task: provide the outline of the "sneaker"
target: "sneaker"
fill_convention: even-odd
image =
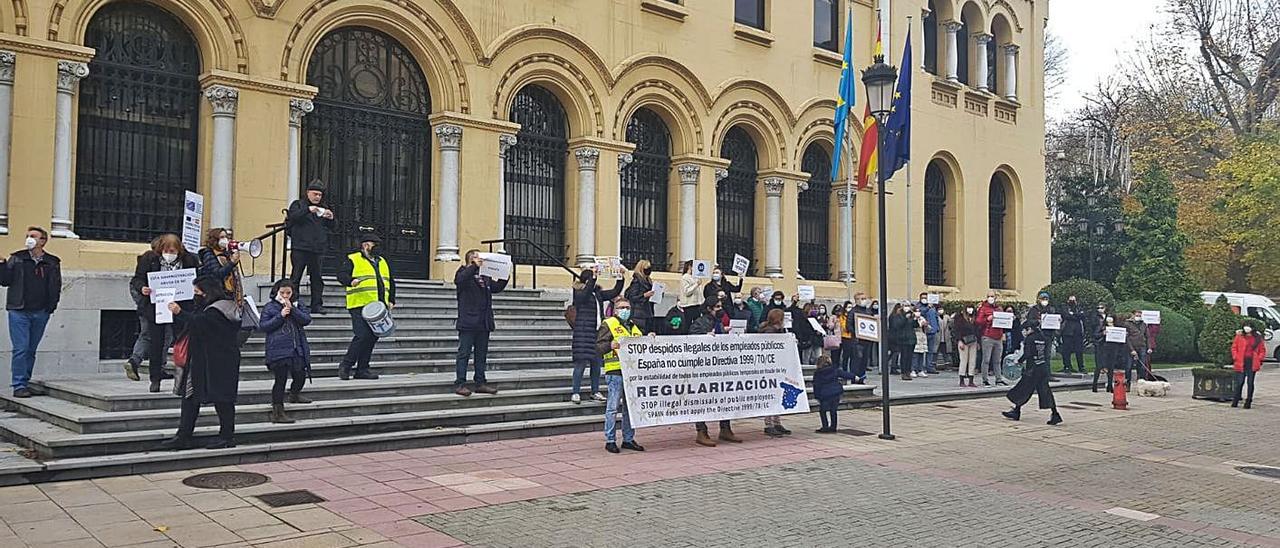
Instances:
[[[620,450],[616,443],[612,442],[606,442],[605,447],[606,451],[610,453],[616,454],[620,453]]]
[[[645,448],[634,441],[624,442],[621,446],[621,448],[634,451],[641,452],[645,451]]]
[[[13,391],[13,397],[18,398],[29,398],[33,395],[31,391],[27,388],[18,388]]]
[[[580,404],[581,402],[581,397],[579,394],[575,393],[571,395],[570,401],[575,404]]]
[[[125,363],[124,367],[127,378],[132,381],[139,381],[140,377],[137,370],[140,364],[136,361],[131,359]]]
[[[919,375],[920,378],[928,378],[928,376],[929,376],[927,372],[920,372]]]
[[[602,394],[599,392],[595,392],[592,396],[592,400],[599,402],[603,402],[607,401],[606,397]]]
[[[493,395],[498,393],[497,389],[485,383],[481,383],[473,390],[477,393]]]
[[[460,385],[455,388],[454,393],[460,396],[467,397],[471,396],[473,392],[464,385]]]
[[[911,373],[911,377],[913,378],[917,378],[920,376],[918,372],[912,371]]]

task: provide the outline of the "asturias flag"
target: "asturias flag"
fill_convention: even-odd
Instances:
[[[886,180],[910,161],[911,92],[912,86],[912,56],[910,32],[908,32],[891,112],[884,127],[885,135],[880,165],[883,178]]]
[[[841,157],[850,108],[856,101],[856,75],[852,67],[852,33],[853,29],[851,11],[847,21],[845,35],[843,61],[834,121],[835,129],[835,138],[833,158],[830,175],[832,180],[838,179]]]

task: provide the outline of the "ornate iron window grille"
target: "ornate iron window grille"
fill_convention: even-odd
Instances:
[[[621,259],[626,266],[632,267],[641,259],[648,259],[656,271],[667,270],[669,265],[667,222],[668,191],[671,165],[669,130],[660,117],[650,109],[639,108],[628,123],[626,140],[636,145],[632,163],[623,170],[621,180]]]
[[[318,178],[326,184],[326,204],[336,211],[335,237],[331,237],[326,266],[331,270],[341,263],[340,258],[355,248],[362,233],[372,232],[381,236],[380,250],[398,277],[425,277],[427,273],[431,159],[430,96],[426,79],[412,55],[398,41],[379,31],[360,27],[345,27],[323,36],[308,66],[307,83],[318,88],[314,112],[303,118],[303,149],[302,182]]]
[[[808,183],[808,189],[799,194],[798,214],[799,272],[806,280],[831,280],[831,271],[829,257],[829,210],[832,186],[830,178],[831,162],[830,155],[820,145],[812,144],[805,150],[801,170],[811,174]]]
[[[1007,198],[1004,183],[998,175],[990,181],[989,200],[989,277],[990,287],[994,289],[1007,289],[1004,261],[1005,221],[1007,209]]]
[[[199,52],[192,34],[179,20],[160,8],[140,3],[116,3],[105,6],[95,14],[86,31],[85,44],[96,49],[88,76],[79,86],[74,224],[79,235],[85,239],[136,242],[146,242],[162,232],[180,232],[184,192],[196,189],[200,87],[198,76],[201,70]]]
[[[511,121],[521,124],[516,143],[506,154],[506,205],[505,238],[524,238],[563,258],[567,252],[565,241],[565,167],[568,151],[566,115],[560,102],[549,90],[537,85],[527,85],[516,94],[509,115]],[[531,247],[517,242],[507,245],[507,250],[517,262],[525,264],[554,265],[558,264],[540,254]]]
[[[722,265],[732,265],[734,254],[740,254],[749,258],[754,255],[754,241],[755,202],[757,179],[757,149],[751,137],[741,128],[736,126],[728,130],[721,147],[721,157],[730,160],[727,177],[717,187],[717,262]],[[754,272],[759,261],[752,261],[752,268]]]
[[[944,267],[944,252],[943,245],[944,219],[946,204],[946,181],[941,168],[936,163],[932,163],[926,168],[925,187],[924,233],[925,283],[931,285],[946,285],[946,273]]]

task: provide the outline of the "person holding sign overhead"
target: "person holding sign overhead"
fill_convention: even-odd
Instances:
[[[465,255],[464,264],[455,272],[455,280],[458,316],[456,322],[459,338],[459,347],[456,355],[454,393],[465,398],[474,392],[465,386],[467,365],[474,354],[476,392],[496,394],[497,390],[486,383],[485,371],[490,333],[496,328],[492,303],[494,294],[502,292],[508,283],[507,279],[495,280],[480,273],[484,262],[479,251],[472,248]]]
[[[605,425],[604,430],[606,451],[616,454],[621,451],[616,442],[617,415],[620,406],[625,406],[622,368],[617,351],[620,347],[620,339],[627,337],[639,337],[643,335],[641,328],[632,319],[632,305],[627,299],[619,299],[614,305],[614,314],[602,322],[596,334],[595,349],[601,355],[608,387],[608,396],[605,408]],[[625,408],[622,411],[623,442],[621,448],[640,452],[645,451],[643,447],[634,441],[635,433],[629,414]]]
[[[605,397],[599,392],[601,360],[595,348],[597,331],[602,313],[602,304],[611,301],[623,292],[623,278],[616,279],[614,287],[609,290],[603,290],[597,284],[597,275],[596,266],[583,269],[573,284],[573,320],[572,357],[574,365],[571,401],[576,404],[581,402],[580,392],[584,370],[589,367],[591,372],[591,397],[596,401],[605,401]]]
[[[716,296],[721,292],[724,292],[725,296],[721,298],[721,305],[725,310],[729,310],[732,306],[732,296],[742,291],[743,283],[742,277],[740,275],[736,285],[728,281],[718,264],[711,272],[711,281],[706,284],[703,288],[703,295],[704,299]]]
[[[38,347],[42,339],[50,317],[60,304],[61,280],[60,258],[44,251],[50,235],[43,228],[32,226],[26,230],[25,248],[10,255],[0,267],[0,286],[7,287],[6,304],[12,346],[11,371],[13,397],[24,398],[32,396],[28,384],[33,373]]]
[[[149,341],[148,356],[148,364],[150,383],[149,392],[159,393],[161,381],[164,377],[163,367],[166,352],[165,332],[170,326],[156,323],[156,306],[153,302],[149,278],[149,274],[160,272],[170,272],[197,268],[199,264],[197,257],[186,250],[177,234],[167,233],[153,240],[152,249],[138,256],[134,275],[130,282],[131,287],[143,296],[137,311],[146,326]],[[125,367],[126,376],[133,381],[139,380],[135,362],[128,362]],[[190,300],[181,300],[179,306],[190,304]]]
[[[379,337],[373,330],[363,313],[365,307],[374,303],[383,303],[388,311],[394,308],[396,297],[396,286],[390,270],[389,262],[378,254],[376,248],[382,242],[376,234],[364,233],[360,239],[360,249],[349,254],[337,274],[338,280],[346,289],[346,307],[351,318],[354,336],[344,357],[339,366],[339,378],[346,381],[352,377],[351,369],[355,368],[354,379],[376,380],[379,376],[370,370],[371,357]]]

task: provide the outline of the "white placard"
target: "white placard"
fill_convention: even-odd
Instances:
[[[730,319],[729,326],[732,333],[745,333],[747,329],[747,320],[743,319]]]
[[[607,276],[613,279],[623,279],[625,275],[625,270],[619,257],[611,256],[598,256],[593,258],[597,275],[602,277]]]
[[[862,314],[855,314],[856,326],[856,337],[859,339],[874,342],[878,342],[880,338],[879,319],[874,316]]]
[[[633,426],[642,427],[735,419],[808,412],[809,408],[795,338],[789,334],[713,335],[622,338],[619,352],[628,412]]]
[[[1161,312],[1158,310],[1143,310],[1141,313],[1143,323],[1149,325],[1160,325],[1161,321]]]
[[[159,325],[169,324],[173,324],[173,316],[172,311],[168,308],[168,304],[175,301],[176,290],[173,288],[162,288],[160,289],[153,289],[151,296],[155,310],[155,323]]]
[[[1106,327],[1105,341],[1111,343],[1123,343],[1127,341],[1127,329],[1122,327]]]
[[[656,304],[660,304],[664,296],[667,287],[665,283],[659,282],[652,282],[652,289],[653,293],[649,300],[649,301]]]
[[[733,262],[733,272],[744,277],[749,270],[750,261],[741,255],[735,254]]]
[[[699,279],[711,279],[712,264],[710,261],[700,260],[694,260],[692,263],[692,273],[694,278]]]
[[[204,199],[202,195],[186,190],[184,201],[182,242],[187,251],[191,253],[197,253],[200,247],[203,229]]]
[[[150,272],[147,276],[147,285],[151,290],[151,302],[156,304],[156,291],[163,289],[171,289],[175,290],[174,301],[184,301],[194,299],[194,289],[193,285],[196,277],[196,269],[182,269],[178,270]]]
[[[790,314],[784,312],[784,329],[788,331],[792,330],[793,326],[793,320]]]
[[[1057,314],[1043,314],[1041,317],[1041,328],[1045,330],[1059,330],[1061,327],[1061,315]]]
[[[809,317],[811,318],[807,318],[813,330],[820,335],[825,336],[827,332],[816,318]]]
[[[479,273],[492,279],[497,280],[509,280],[512,268],[511,256],[498,253],[479,253],[482,263]]]
[[[993,313],[992,322],[992,328],[1009,329],[1013,329],[1014,313],[997,311]]]
[[[805,301],[810,301],[815,299],[815,291],[814,286],[808,285],[800,285],[796,287],[800,300]]]
[[[940,294],[934,293],[927,293],[927,303],[931,305],[935,305],[940,303]]]

